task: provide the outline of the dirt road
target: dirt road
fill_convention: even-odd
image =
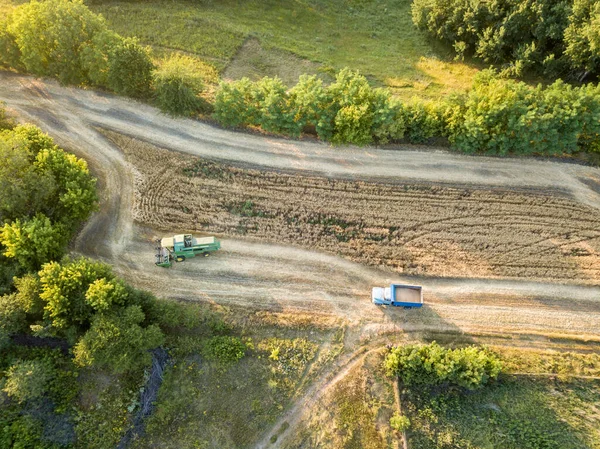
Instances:
[[[99,178],[102,198],[101,211],[89,222],[77,241],[76,250],[84,254],[101,258],[115,265],[117,270],[133,283],[166,297],[193,299],[276,310],[296,309],[340,315],[363,325],[367,335],[403,328],[407,330],[444,330],[541,335],[563,334],[585,338],[600,338],[600,288],[521,281],[415,278],[410,281],[426,283],[428,306],[423,312],[405,312],[372,307],[369,301],[370,286],[388,283],[392,274],[328,254],[287,246],[224,238],[222,251],[205,261],[178,265],[170,271],[152,265],[151,241],[161,233],[133,224],[133,179],[140,175],[116,147],[95,130],[97,126],[118,131],[166,148],[248,167],[260,167],[306,174],[316,173],[343,178],[371,180],[383,176],[391,182],[425,181],[498,186],[546,191],[556,190],[594,208],[600,206],[600,195],[587,185],[600,180],[600,170],[579,165],[542,161],[467,157],[438,151],[332,148],[318,143],[287,141],[226,131],[190,120],[175,120],[165,117],[149,106],[95,92],[62,87],[55,83],[9,74],[0,74],[0,98],[23,118],[39,125],[65,147],[86,158]]]
[[[297,310],[342,316],[351,324],[350,353],[335,365],[339,375],[319,382],[282,418],[256,447],[263,447],[284,419],[293,424],[286,433],[291,433],[307,408],[353,366],[366,341],[384,341],[380,336],[391,332],[469,334],[475,338],[501,338],[507,345],[526,346],[557,344],[582,348],[600,341],[600,290],[599,286],[518,280],[421,277],[400,278],[408,282],[425,284],[427,304],[423,310],[396,310],[374,307],[369,300],[370,287],[399,279],[390,272],[320,251],[305,249],[285,243],[269,243],[226,237],[222,241],[222,250],[209,258],[177,265],[168,271],[153,265],[152,241],[163,233],[134,222],[134,182],[144,176],[115,145],[96,130],[98,126],[170,149],[247,169],[268,169],[283,173],[324,176],[355,181],[384,181],[393,185],[414,182],[444,183],[452,186],[501,187],[524,192],[553,193],[558,202],[570,201],[600,209],[600,170],[580,165],[524,159],[502,159],[462,156],[439,150],[423,151],[408,147],[392,150],[347,147],[334,149],[319,143],[289,141],[226,131],[202,123],[167,118],[149,106],[95,92],[62,87],[54,83],[4,73],[0,75],[0,99],[25,120],[35,123],[54,137],[59,144],[87,159],[100,184],[101,208],[77,238],[75,251],[113,263],[117,272],[136,285],[165,297],[277,311]],[[597,232],[593,219],[585,232]]]

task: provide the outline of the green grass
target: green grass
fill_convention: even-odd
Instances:
[[[411,428],[408,433],[410,445],[422,449],[439,449],[449,447],[480,449],[583,449],[600,447],[600,418],[597,407],[600,400],[600,383],[596,381],[583,381],[563,382],[547,379],[527,379],[520,377],[509,377],[496,384],[476,392],[467,394],[441,394],[434,397],[409,395],[409,400],[404,402],[405,412],[411,420]]]
[[[474,66],[453,61],[449,50],[428,40],[412,24],[410,8],[411,0],[353,0],[345,2],[334,0],[229,0],[168,1],[152,0],[140,2],[98,1],[88,3],[92,10],[103,15],[112,29],[125,36],[138,37],[142,43],[152,46],[158,59],[172,52],[186,53],[198,59],[208,82],[216,82],[214,73],[223,73],[246,41],[258,41],[263,50],[257,54],[260,61],[251,61],[257,58],[254,46],[247,59],[241,56],[242,69],[236,65],[235,77],[246,75],[254,77],[279,75],[290,84],[290,66],[297,66],[291,74],[294,79],[299,71],[332,73],[346,66],[359,70],[370,78],[374,84],[387,86],[398,96],[408,98],[414,95],[433,98],[469,87],[473,76],[477,70]],[[0,13],[4,14],[24,0],[0,0]],[[312,61],[312,65],[305,65],[304,61]]]
[[[278,323],[278,318],[273,316],[263,317],[242,312],[219,314],[210,316],[211,323],[223,316],[228,320],[227,331],[242,335],[249,347],[245,357],[235,363],[224,365],[202,357],[200,349],[207,338],[214,334],[205,323],[194,330],[172,329],[167,344],[171,349],[174,364],[167,372],[159,393],[154,414],[147,420],[147,434],[134,445],[134,449],[150,447],[172,448],[195,447],[242,448],[251,446],[275,421],[289,404],[291,399],[310,383],[311,379],[332,359],[326,357],[327,349],[318,353],[319,347],[335,339],[336,330],[328,327],[322,330],[315,325],[309,338],[303,337],[309,333],[293,324]],[[275,323],[268,322],[263,318],[275,318]]]
[[[155,0],[140,2],[96,2],[90,5],[93,10],[104,15],[110,27],[123,35],[136,36],[143,42],[158,49],[189,52],[222,72],[248,37],[257,38],[264,48],[293,53],[299,57],[320,63],[323,71],[334,71],[346,66],[360,70],[378,84],[388,85],[396,94],[407,97],[414,94],[431,97],[468,87],[476,70],[462,63],[451,62],[447,51],[435,47],[412,25],[409,0],[369,0],[342,2],[331,0],[262,0],[176,1],[164,2]]]

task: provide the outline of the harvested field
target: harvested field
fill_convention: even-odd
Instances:
[[[396,185],[292,175],[234,167],[172,152],[111,132],[105,134],[122,149],[136,170],[134,219],[160,230],[193,230],[303,246],[341,255],[354,261],[412,275],[483,277],[506,277],[593,283],[600,279],[600,215],[598,211],[558,195],[420,185]]]

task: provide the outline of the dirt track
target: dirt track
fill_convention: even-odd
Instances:
[[[93,128],[99,125],[150,141],[170,149],[232,162],[241,167],[255,166],[306,174],[323,173],[356,180],[371,180],[379,172],[386,173],[388,182],[432,181],[537,190],[544,192],[559,191],[588,205],[600,206],[599,194],[580,180],[600,180],[600,170],[576,165],[542,161],[465,157],[440,151],[388,150],[345,148],[332,149],[322,144],[279,140],[225,131],[192,121],[168,119],[150,107],[107,95],[65,87],[27,77],[4,74],[0,77],[0,98],[25,119],[38,124],[61,144],[87,159],[99,178],[102,191],[101,211],[89,222],[77,241],[77,251],[109,261],[132,282],[167,297],[193,299],[276,310],[296,309],[340,315],[363,324],[366,334],[403,328],[413,331],[443,329],[459,331],[543,335],[560,333],[585,338],[600,338],[600,288],[519,281],[462,279],[410,279],[425,284],[429,308],[419,313],[374,308],[369,302],[369,287],[391,281],[391,273],[323,253],[282,245],[224,238],[223,250],[207,261],[201,260],[179,265],[169,271],[152,265],[151,240],[162,233],[133,225],[134,179],[141,174],[126,161],[124,155]]]
[[[421,151],[405,147],[398,151],[350,148],[333,149],[318,143],[288,141],[225,131],[194,121],[168,119],[147,106],[95,92],[60,87],[56,83],[0,73],[0,98],[24,119],[36,123],[55,138],[59,144],[86,158],[100,181],[102,206],[80,235],[75,246],[78,252],[108,261],[131,282],[165,297],[212,302],[225,305],[254,307],[274,311],[298,310],[342,316],[351,324],[349,342],[358,348],[367,340],[389,332],[404,331],[409,333],[444,332],[501,338],[507,345],[576,347],[600,341],[600,287],[520,280],[417,277],[399,279],[426,285],[427,306],[422,310],[393,310],[371,306],[369,299],[370,288],[398,278],[391,271],[359,263],[329,253],[290,246],[285,238],[275,243],[225,237],[222,250],[208,259],[201,259],[166,270],[153,266],[152,241],[163,232],[134,224],[135,204],[134,180],[143,180],[144,173],[133,166],[118,148],[96,131],[96,126],[123,133],[168,149],[234,165],[238,169],[265,169],[290,175],[321,175],[339,179],[331,184],[380,181],[393,185],[436,182],[446,185],[439,207],[450,201],[456,206],[467,207],[455,192],[493,187],[512,191],[509,195],[531,195],[547,198],[518,211],[518,219],[506,212],[503,217],[510,226],[523,222],[528,229],[530,267],[547,244],[566,249],[566,259],[547,257],[554,265],[550,275],[598,284],[597,258],[598,212],[600,205],[600,170],[577,165],[543,161],[466,157],[441,151]],[[305,401],[300,401],[284,418],[298,423],[305,404],[313,403],[324,383],[316,383]],[[559,263],[571,257],[588,258],[575,276],[575,268]],[[354,351],[336,365],[345,374],[355,359]],[[477,270],[473,276],[510,276],[511,272]],[[529,210],[545,216],[532,231]],[[166,229],[174,218],[170,215],[166,221],[150,223]],[[541,232],[558,226],[562,230],[554,236]],[[504,251],[496,260],[510,261],[512,253]],[[444,232],[433,223],[428,235]],[[571,249],[571,245],[583,245],[586,252]],[[551,209],[558,209],[562,217],[551,216]],[[538,243],[530,244],[541,231]],[[225,227],[221,232],[236,235]]]

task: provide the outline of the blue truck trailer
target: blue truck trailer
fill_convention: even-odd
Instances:
[[[372,292],[372,302],[377,305],[389,305],[397,307],[414,308],[420,308],[423,304],[423,295],[421,286],[402,284],[391,284],[390,287],[373,287]]]

